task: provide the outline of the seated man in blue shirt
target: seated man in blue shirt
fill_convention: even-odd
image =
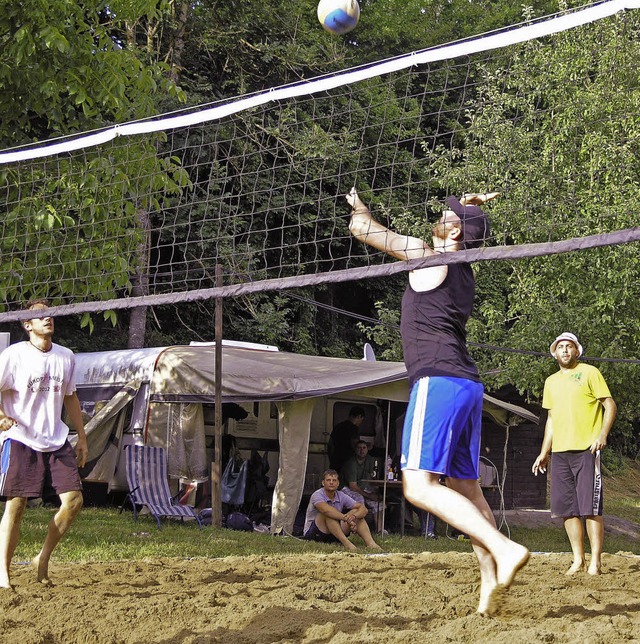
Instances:
[[[322,487],[312,494],[306,513],[304,533],[305,539],[329,543],[339,541],[348,551],[356,550],[356,546],[347,538],[353,531],[362,538],[368,548],[381,549],[373,539],[368,525],[365,519],[368,511],[364,505],[355,501],[338,490],[339,482],[338,473],[334,470],[326,470],[323,476]]]

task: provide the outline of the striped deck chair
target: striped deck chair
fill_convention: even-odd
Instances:
[[[127,497],[133,506],[134,520],[138,518],[138,506],[146,506],[157,522],[159,530],[161,528],[160,517],[194,518],[202,529],[201,519],[192,507],[178,503],[172,496],[169,489],[167,473],[167,465],[165,449],[158,447],[130,445],[125,448],[126,452],[126,470],[129,493]]]

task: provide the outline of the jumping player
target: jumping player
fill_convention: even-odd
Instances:
[[[480,566],[481,582],[478,613],[492,616],[499,611],[503,591],[511,585],[517,572],[528,561],[529,553],[525,547],[512,541],[497,530],[493,514],[483,495],[478,478],[483,389],[476,366],[466,347],[466,324],[473,306],[475,284],[471,266],[467,262],[411,270],[402,305],[401,328],[404,356],[412,389],[403,430],[402,465],[405,497],[414,505],[436,515],[455,528],[469,536]],[[465,195],[460,201],[453,197],[448,198],[448,207],[432,230],[433,249],[424,240],[392,232],[374,219],[354,187],[346,198],[352,207],[350,231],[359,240],[400,260],[411,260],[480,246],[489,234],[488,220],[480,205],[496,197],[498,193]],[[439,478],[446,475],[447,486],[440,485]]]

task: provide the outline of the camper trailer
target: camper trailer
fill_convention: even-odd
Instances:
[[[387,401],[361,397],[357,393],[345,392],[344,394],[331,396],[321,396],[316,400],[311,414],[307,464],[304,481],[304,493],[309,494],[320,487],[323,472],[330,466],[327,450],[329,436],[333,427],[347,418],[351,408],[357,405],[365,410],[365,420],[361,428],[361,438],[377,449],[378,453],[386,448],[384,428],[387,411]],[[276,482],[279,460],[278,421],[278,409],[275,401],[240,403],[248,417],[240,420],[228,419],[225,424],[225,432],[234,437],[236,444],[244,458],[249,458],[250,453],[254,450],[267,453],[269,465],[268,473],[270,486],[274,486]],[[213,406],[209,413],[205,410],[205,433],[208,439],[208,455],[213,456],[212,440],[214,430],[213,421]],[[395,452],[395,444],[390,446],[390,451]],[[210,415],[210,424],[206,421]]]
[[[407,401],[408,393],[404,364],[301,355],[277,351],[274,347],[225,342],[222,347],[222,402],[242,405],[248,413],[243,420],[227,420],[226,432],[236,437],[240,450],[261,449],[269,453],[270,482],[274,487],[272,507],[272,525],[281,523],[290,531],[304,490],[312,488],[325,466],[325,445],[336,414],[355,401],[375,405],[378,400]],[[122,449],[131,442],[163,447],[167,450],[169,476],[174,480],[203,481],[209,476],[212,446],[216,375],[213,344],[76,354],[76,375],[79,399],[88,421],[89,463],[82,473],[84,480],[103,482],[110,490],[127,489]]]
[[[350,407],[357,404],[365,409],[366,419],[361,429],[363,437],[385,453],[396,453],[395,421],[403,412],[409,393],[404,363],[307,356],[279,351],[275,347],[227,342],[222,345],[222,404],[241,406],[245,413],[225,419],[224,435],[232,436],[245,459],[256,449],[268,458],[269,485],[273,487],[271,529],[275,532],[290,532],[303,495],[319,488],[321,475],[328,464],[326,445],[333,425],[347,417]],[[178,481],[207,481],[213,456],[216,375],[213,344],[76,354],[76,373],[79,399],[87,419],[89,462],[82,472],[84,480],[101,482],[111,490],[127,490],[123,448],[131,443],[163,447],[167,452],[169,476],[177,487]],[[501,426],[513,427],[525,420],[535,427],[536,417],[528,411],[485,395],[485,413]]]

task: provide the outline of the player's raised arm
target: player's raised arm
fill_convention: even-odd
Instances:
[[[418,238],[399,234],[388,229],[373,218],[368,207],[363,203],[354,187],[346,196],[347,201],[352,207],[349,229],[356,239],[401,260],[418,259],[435,254],[425,241]]]
[[[464,206],[469,205],[473,205],[480,206],[492,200],[501,195],[501,192],[490,192],[486,193],[467,193],[463,195],[460,199],[460,204]]]

